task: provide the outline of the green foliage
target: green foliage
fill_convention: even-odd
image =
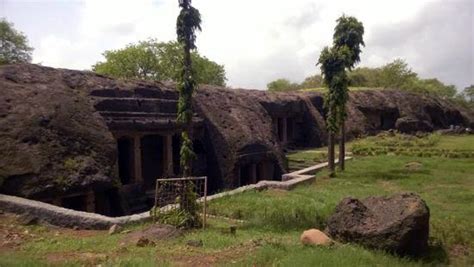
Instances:
[[[311,75],[313,76],[306,77],[299,87],[302,89],[313,88],[319,88],[323,86],[325,84],[321,75]]]
[[[14,63],[31,62],[31,55],[33,48],[28,45],[28,41],[26,36],[22,33],[14,29],[14,24],[7,22],[5,18],[0,18],[0,65],[5,64]]]
[[[181,11],[177,19],[177,38],[183,49],[184,58],[182,64],[181,75],[178,80],[178,86],[179,96],[177,121],[183,124],[185,128],[182,133],[182,140],[180,152],[180,163],[184,178],[191,175],[191,166],[192,160],[196,157],[193,151],[193,144],[191,138],[193,112],[192,101],[193,93],[197,87],[197,83],[192,63],[191,50],[196,48],[195,43],[196,39],[195,30],[201,30],[200,24],[201,20],[199,11],[191,6],[191,0],[179,0]],[[185,227],[197,227],[201,224],[198,213],[194,186],[190,183],[186,183],[182,189],[179,209],[183,211],[186,216]]]
[[[474,85],[470,85],[469,87],[464,88],[463,93],[467,99],[471,102],[474,102]]]
[[[446,85],[437,79],[436,78],[428,79],[423,79],[419,78],[417,73],[415,73],[403,59],[397,59],[379,68],[367,68],[369,67],[357,68],[349,73],[350,86],[361,87],[369,87],[390,88],[419,93],[429,94],[451,98],[454,98],[456,94],[456,89],[454,85]]]
[[[301,89],[316,88],[322,87],[324,83],[323,79],[321,75],[311,75],[313,76],[306,77],[302,83],[296,83],[292,82],[287,79],[278,79],[271,82],[267,84],[267,90],[270,91],[274,92],[291,91],[296,91]]]
[[[345,70],[347,63],[353,55],[347,46],[343,46],[341,47],[333,47],[331,48],[325,47],[321,53],[317,64],[321,66],[321,71],[323,74],[325,84],[328,86],[329,90],[325,98],[325,105],[328,110],[327,123],[328,131],[335,133],[339,128],[339,123],[345,116],[345,104],[348,98],[348,79]]]
[[[188,49],[192,50],[196,48],[195,44],[196,38],[196,33],[195,35],[196,30],[201,31],[201,18],[200,13],[198,10],[191,6],[191,0],[179,0],[181,9],[180,13],[177,20],[176,32],[178,38],[178,42],[184,45]]]
[[[271,82],[267,84],[267,87],[268,91],[276,92],[287,91],[294,91],[298,89],[299,87],[299,85],[295,83],[293,83],[286,79],[278,79],[276,80]]]
[[[337,23],[333,37],[334,47],[342,47],[346,46],[351,52],[351,54],[348,59],[346,63],[346,68],[352,69],[360,60],[361,46],[365,45],[363,38],[364,30],[363,24],[354,17],[344,15],[338,19]]]
[[[91,67],[97,73],[119,78],[134,78],[152,80],[165,80],[178,81],[181,74],[182,69],[181,65],[183,60],[183,47],[177,42],[159,42],[155,39],[151,39],[146,41],[141,41],[136,44],[129,44],[125,48],[116,50],[108,50],[103,53],[106,61],[97,63]],[[192,66],[195,72],[195,79],[198,84],[208,84],[221,86],[225,86],[226,76],[224,66],[218,64],[199,54],[197,51],[191,52]]]
[[[460,136],[453,138],[446,136],[442,136],[438,134],[432,134],[424,136],[416,136],[400,134],[391,134],[383,133],[376,136],[367,138],[357,141],[352,144],[352,152],[354,155],[365,156],[390,155],[400,155],[420,157],[434,157],[457,158],[474,158],[474,148],[465,145],[470,141],[474,141],[474,138],[470,138],[469,136]],[[463,140],[462,144],[456,145],[456,141],[451,142],[452,139],[459,140]]]
[[[74,158],[68,158],[64,161],[63,166],[64,164],[64,169],[71,171],[75,171],[78,170],[80,164],[78,160]]]
[[[396,60],[383,66],[380,71],[380,80],[379,82],[381,87],[390,88],[388,87],[403,89],[411,85],[412,82],[417,79],[417,74],[411,70],[408,65],[405,61],[400,59],[396,59]]]

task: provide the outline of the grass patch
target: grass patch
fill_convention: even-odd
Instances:
[[[10,228],[10,222],[0,223],[0,227],[14,230],[21,235],[26,229],[36,237],[25,240],[18,248],[0,251],[0,266],[46,266],[53,265],[82,266],[86,265],[119,266],[170,266],[179,265],[216,266],[220,265],[249,266],[412,266],[436,265],[473,266],[474,226],[474,171],[473,158],[462,158],[448,159],[437,156],[425,157],[388,153],[372,156],[359,156],[347,162],[346,171],[338,174],[336,178],[328,178],[327,171],[319,172],[315,183],[298,187],[291,191],[272,190],[252,191],[215,200],[209,203],[208,211],[212,214],[243,220],[245,223],[234,223],[221,219],[209,219],[210,227],[186,232],[178,238],[160,241],[153,247],[137,247],[132,244],[122,245],[127,234],[121,233],[111,236],[105,231],[87,232],[46,228],[41,226],[15,226]],[[420,194],[430,207],[430,253],[423,259],[400,258],[378,251],[369,250],[352,244],[336,245],[327,248],[307,247],[300,244],[299,237],[302,231],[313,227],[324,229],[326,220],[343,197],[351,196],[359,198],[376,195],[388,195],[403,191],[411,191]],[[402,136],[389,137],[379,136],[351,142],[349,149],[359,143],[383,147],[415,147],[425,152],[432,148],[454,150],[472,148],[472,136],[428,136],[423,139],[413,139]],[[296,162],[303,160],[311,164],[316,160],[314,156],[327,148],[322,148],[295,152],[288,157]],[[186,244],[188,240],[202,240],[203,247],[191,247]],[[136,230],[148,226],[148,223],[129,226],[124,230]],[[228,228],[237,224],[236,234],[231,234]],[[51,257],[60,257],[52,262]]]

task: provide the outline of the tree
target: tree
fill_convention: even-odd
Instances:
[[[463,93],[470,102],[474,102],[474,85],[470,85],[469,87],[464,88]]]
[[[340,109],[345,109],[345,105],[341,105],[346,102],[348,97],[347,87],[349,82],[345,69],[348,61],[352,56],[351,52],[347,46],[338,47],[334,46],[331,48],[325,47],[321,53],[317,65],[320,65],[325,84],[329,89],[325,99],[325,106],[328,112],[326,120],[328,133],[328,165],[331,177],[335,176],[335,165],[334,161],[335,157],[335,151],[334,147],[335,135],[340,126],[339,123],[344,112]]]
[[[306,77],[299,87],[302,89],[305,89],[318,88],[322,87],[324,83],[323,79],[321,75],[311,75],[313,76]]]
[[[363,38],[364,30],[363,24],[354,17],[344,15],[338,19],[333,38],[333,44],[336,49],[334,53],[346,53],[346,49],[348,54],[338,55],[342,58],[346,59],[343,70],[337,70],[345,73],[346,69],[351,70],[360,60],[361,46],[365,45]],[[342,91],[336,96],[341,99],[337,99],[337,118],[340,130],[339,155],[339,165],[341,170],[344,170],[345,166],[345,120],[347,116],[346,107],[346,103],[348,99],[348,85],[349,83],[346,74],[337,74],[341,79],[344,75],[344,82],[340,82],[338,90]]]
[[[181,74],[181,69],[180,64],[184,59],[183,46],[178,42],[159,42],[155,39],[151,39],[146,41],[141,41],[136,44],[129,44],[125,48],[116,50],[108,50],[103,53],[106,61],[97,63],[91,67],[97,73],[119,78],[133,78],[153,80],[164,80],[179,81]],[[208,84],[221,86],[225,86],[226,76],[224,66],[216,63],[201,55],[196,51],[191,51],[192,67],[195,72],[195,79],[198,84]]]
[[[33,48],[28,45],[28,41],[26,36],[22,33],[14,29],[14,25],[3,18],[0,21],[0,65],[5,64],[14,63],[31,62],[31,56]]]
[[[411,70],[406,62],[402,59],[397,59],[383,66],[380,71],[379,83],[382,87],[386,88],[405,89],[414,83],[418,78],[416,73]]]
[[[276,80],[271,82],[267,84],[267,87],[268,91],[278,92],[283,91],[293,91],[299,89],[299,85],[295,83],[293,83],[286,79],[278,79]]]
[[[180,152],[180,164],[183,171],[183,177],[191,176],[191,163],[196,157],[193,151],[193,145],[191,137],[192,127],[192,119],[193,115],[192,100],[193,94],[197,86],[192,63],[191,51],[196,49],[195,43],[196,39],[196,30],[201,30],[201,17],[199,11],[191,6],[191,0],[179,0],[179,4],[181,8],[180,14],[177,19],[177,24],[176,29],[178,42],[183,46],[183,61],[180,79],[178,81],[179,98],[178,105],[178,115],[177,120],[184,125],[184,129],[181,135],[182,142]],[[180,206],[183,211],[187,213],[185,227],[195,227],[200,225],[199,214],[197,213],[196,194],[192,182],[185,183],[180,200]]]

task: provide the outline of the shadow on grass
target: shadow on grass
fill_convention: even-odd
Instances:
[[[436,266],[439,265],[448,265],[449,263],[449,256],[442,243],[435,240],[436,241],[430,241],[429,248],[428,246],[428,251],[421,257],[421,261],[427,264]]]

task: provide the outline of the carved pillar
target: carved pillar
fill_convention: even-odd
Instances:
[[[288,131],[287,124],[287,118],[282,118],[282,143],[285,144],[287,143],[288,139],[288,134],[287,136]]]
[[[253,163],[250,166],[250,183],[253,184],[257,183],[257,164]]]
[[[141,154],[141,136],[136,134],[133,138],[134,143],[133,147],[134,155],[134,182],[137,183],[142,183],[143,181],[142,173]]]
[[[173,156],[172,139],[172,135],[170,134],[165,136],[164,136],[163,157],[163,169],[164,175],[165,177],[169,177],[174,175],[173,170]]]
[[[236,187],[238,187],[242,186],[241,179],[241,168],[240,164],[237,168],[237,180]]]
[[[86,207],[85,207],[87,212],[91,212],[94,213],[95,211],[95,195],[94,191],[91,191],[87,193],[85,198],[86,204],[85,202]]]

